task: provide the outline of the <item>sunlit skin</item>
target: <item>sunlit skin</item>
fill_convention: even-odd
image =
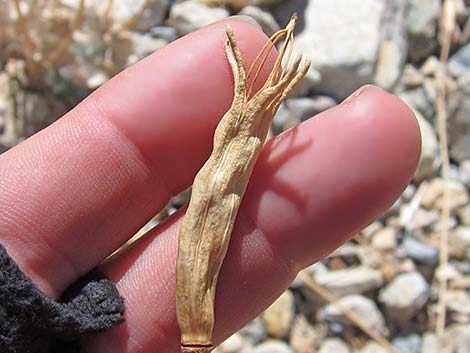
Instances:
[[[186,188],[209,155],[215,126],[232,101],[233,85],[231,71],[224,52],[226,21],[205,28],[171,44],[115,77],[54,124],[0,156],[1,209],[0,224],[1,241],[26,274],[47,294],[56,297],[82,274],[95,267],[130,237],[166,204],[170,197]],[[418,126],[412,113],[404,103],[394,96],[374,87],[366,87],[339,106],[318,115],[268,142],[261,153],[238,214],[228,252],[220,273],[216,304],[215,345],[262,311],[286,288],[298,270],[324,256],[383,213],[396,199],[412,177],[419,157],[420,139]],[[101,353],[174,353],[179,351],[179,334],[175,310],[175,272],[178,229],[184,210],[176,214],[124,254],[100,268],[116,283],[127,305],[125,323],[109,332],[88,338],[86,352]],[[268,39],[257,28],[249,24],[232,20],[231,24],[248,66]],[[272,52],[259,78],[265,78],[276,55]]]

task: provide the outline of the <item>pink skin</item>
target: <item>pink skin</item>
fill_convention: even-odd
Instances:
[[[225,23],[218,23],[177,41],[117,76],[57,122],[0,157],[0,183],[2,191],[0,225],[1,241],[26,274],[46,293],[55,297],[68,285],[103,260],[164,206],[170,197],[188,186],[210,152],[212,135],[217,122],[231,102],[233,82],[223,49]],[[265,147],[257,164],[238,217],[227,257],[222,268],[217,295],[217,323],[215,332],[217,343],[268,306],[288,285],[298,270],[324,256],[383,213],[396,199],[412,177],[419,157],[420,135],[413,113],[397,98],[377,88],[366,87],[339,106],[321,114],[269,142]],[[179,343],[175,312],[174,268],[176,259],[178,225],[184,212],[179,212],[122,255],[106,263],[101,269],[115,282],[126,301],[126,322],[115,330],[87,339],[88,352],[120,352],[124,353],[177,352]],[[231,21],[247,64],[251,61],[267,38],[250,24]]]

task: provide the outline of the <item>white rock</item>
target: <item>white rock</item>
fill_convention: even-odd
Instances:
[[[320,330],[316,330],[306,319],[303,315],[299,315],[296,320],[292,328],[289,342],[291,346],[295,353],[316,353],[316,346],[320,343],[323,338],[324,333]]]
[[[8,101],[9,99],[8,92],[5,92],[9,89],[10,83],[10,78],[7,72],[0,72],[0,117],[4,117],[7,113],[8,107]]]
[[[282,341],[278,340],[268,340],[255,347],[252,351],[252,353],[293,353],[292,349],[289,345]]]
[[[429,295],[429,285],[421,274],[417,272],[412,272],[408,273],[404,273],[399,275],[380,291],[379,300],[384,306],[388,315],[393,319],[399,322],[402,322],[411,318],[424,306],[428,299]]]
[[[457,77],[466,73],[470,72],[470,43],[461,48],[454,54],[452,56],[449,61],[449,70],[453,75]]]
[[[422,208],[418,208],[414,213],[413,216],[407,225],[407,228],[411,231],[426,228],[431,226],[437,223],[440,219],[440,210],[436,209],[427,210]]]
[[[426,208],[436,208],[441,209],[443,201],[443,194],[445,182],[442,178],[435,178],[431,180],[431,181],[423,196],[421,204]],[[466,205],[470,200],[468,192],[464,185],[457,180],[453,179],[449,179],[450,201],[450,206],[451,210],[455,210]]]
[[[91,89],[95,89],[97,88],[106,82],[110,78],[107,73],[104,72],[100,70],[95,71],[89,78],[88,76],[86,83],[87,83],[87,87]]]
[[[239,14],[242,15],[249,16],[256,20],[256,21],[261,27],[263,31],[269,36],[270,36],[280,29],[280,27],[271,13],[259,7],[250,5],[245,7],[241,10]]]
[[[311,265],[300,271],[299,272],[296,277],[293,281],[290,286],[292,288],[300,288],[304,286],[304,283],[302,279],[301,280],[302,275],[314,276],[316,272],[326,272],[329,270],[328,269],[322,262],[318,262]]]
[[[409,49],[408,51],[411,58],[416,61],[431,53],[436,45],[436,41],[435,37],[436,33],[436,24],[440,9],[440,0],[409,0],[405,19],[408,36]]]
[[[460,162],[458,170],[458,177],[459,179],[465,186],[470,187],[470,160],[465,160]]]
[[[374,341],[369,341],[360,351],[360,353],[389,353],[389,351]]]
[[[154,26],[161,25],[164,20],[170,4],[170,0],[150,0],[148,5],[135,23],[133,27],[128,29],[145,32]],[[113,3],[110,14],[116,28],[127,21],[136,14],[137,14],[145,0],[114,0]]]
[[[438,151],[439,147],[437,138],[436,133],[431,125],[419,112],[415,110],[414,112],[418,122],[420,130],[421,136],[421,154],[418,166],[416,170],[415,174],[413,178],[416,182],[424,179],[432,175],[435,171],[438,165],[436,158]]]
[[[451,263],[447,263],[447,265],[442,265],[437,267],[434,273],[435,279],[439,281],[444,280],[457,280],[461,279],[461,275],[460,274],[456,267]]]
[[[437,336],[433,333],[429,332],[427,332],[423,335],[422,346],[422,352],[429,353],[440,353],[438,344],[438,340]]]
[[[257,318],[249,322],[244,327],[239,330],[239,333],[248,341],[252,344],[257,344],[267,337],[267,333],[266,328],[263,321],[259,316]]]
[[[295,316],[294,296],[290,290],[286,290],[269,308],[268,307],[262,315],[262,317],[265,323],[267,331],[272,337],[277,338],[284,338],[288,336],[289,332]]]
[[[215,8],[207,6],[197,1],[190,0],[179,3],[173,5],[170,12],[170,19],[171,23],[176,29],[180,36],[187,34],[201,28],[214,22],[220,21],[229,16],[229,12],[225,9],[221,8]]]
[[[405,64],[403,71],[402,77],[401,78],[401,82],[408,88],[414,88],[420,86],[423,82],[423,74],[411,64]]]
[[[0,72],[0,132],[1,130],[0,139],[0,147],[2,151],[7,147],[11,147],[17,143],[18,143],[18,130],[16,125],[17,119],[15,112],[15,102],[13,98],[14,95],[9,75],[5,72]]]
[[[131,35],[132,49],[132,55],[128,59],[128,65],[131,65],[143,58],[164,47],[167,43],[165,40],[153,37],[149,35],[145,35],[133,32],[129,35]]]
[[[461,89],[464,94],[470,94],[470,70],[467,70],[465,73],[460,76],[461,77],[456,78],[457,80],[458,87]]]
[[[316,96],[312,97],[296,98],[291,98],[286,101],[286,108],[291,115],[295,115],[301,120],[299,121],[304,121],[315,115],[319,113],[335,106],[336,102],[333,98],[326,96]]]
[[[462,259],[467,259],[470,254],[470,226],[459,226],[452,232],[450,236],[449,249],[451,256],[456,257]]]
[[[295,126],[319,113],[336,105],[336,101],[330,97],[326,96],[317,96],[313,97],[288,98],[282,105],[274,119],[273,124],[277,125],[279,130],[283,131]]]
[[[389,227],[385,227],[380,230],[373,236],[372,241],[372,246],[378,250],[387,251],[395,249],[397,245],[396,235],[397,233],[396,229]]]
[[[381,40],[382,20],[386,9],[385,2],[381,0],[317,0],[308,2],[304,11],[305,26],[302,32],[298,35],[296,43],[300,51],[313,59],[313,65],[320,73],[322,78],[316,89],[342,100],[363,84],[373,82],[374,72]]]
[[[383,277],[381,272],[364,266],[359,266],[359,267],[341,270],[331,271],[316,274],[315,279],[318,284],[332,292],[336,296],[343,296],[349,294],[355,294],[362,293],[380,288],[384,282]]]
[[[318,353],[350,353],[350,350],[347,344],[342,340],[338,338],[329,338],[324,341],[319,350]]]
[[[381,43],[379,51],[377,66],[374,79],[374,83],[379,86],[387,90],[391,90],[394,86],[400,76],[402,63],[402,53],[396,42],[390,40],[386,40]]]
[[[375,221],[362,230],[361,233],[365,238],[369,239],[375,234],[383,228],[383,226],[381,222],[377,221]]]
[[[449,311],[464,315],[470,318],[470,295],[464,290],[449,290],[447,294],[448,295],[446,304]]]
[[[411,334],[407,336],[401,336],[395,337],[392,341],[393,346],[399,351],[397,352],[406,353],[421,353],[421,348],[422,342],[421,337],[417,334]]]
[[[421,86],[413,89],[409,89],[401,92],[397,95],[403,100],[411,107],[415,110],[423,114],[423,116],[429,120],[431,120],[435,113],[432,99],[427,94],[426,90]]]
[[[387,331],[384,318],[374,302],[368,298],[357,294],[353,294],[342,298],[337,301],[338,306],[333,303],[327,305],[320,310],[320,317],[331,323],[339,323],[345,325],[353,325],[350,321],[339,308],[345,308],[353,312],[358,316],[371,328],[385,334]]]
[[[452,325],[448,330],[451,335],[453,343],[455,342],[456,353],[470,353],[470,324],[466,324],[458,325]]]
[[[447,334],[439,341],[435,333],[427,332],[423,336],[421,350],[422,353],[454,353],[454,346],[453,342],[449,342],[449,335]]]
[[[167,43],[166,41],[144,34],[137,32],[125,31],[127,32],[120,32],[112,38],[111,46],[112,48],[112,59],[113,63],[117,69],[122,69],[135,63],[139,60],[164,47]],[[93,72],[97,69],[93,67]]]
[[[218,348],[220,352],[227,353],[235,353],[240,351],[248,345],[248,343],[239,333],[235,333],[219,345]]]
[[[438,71],[440,66],[440,62],[438,58],[435,56],[429,56],[424,62],[421,66],[420,69],[421,73],[426,76],[434,76],[436,75]]]
[[[431,266],[436,265],[439,260],[439,250],[435,247],[431,245],[417,239],[410,235],[407,235],[403,241],[401,246],[407,256],[417,263]]]
[[[449,115],[448,126],[450,150],[450,157],[457,162],[461,162],[467,159],[470,159],[470,137],[467,132],[470,126],[470,89],[464,87],[466,94],[461,94],[460,91],[455,90],[453,94],[449,98],[449,106],[450,104],[450,99],[454,98],[453,106],[455,106],[455,112]],[[466,86],[470,86],[470,79],[468,79],[466,85]],[[470,77],[470,70],[469,68],[467,76]]]
[[[457,213],[458,216],[461,224],[466,226],[470,226],[470,205],[466,205],[458,210]]]
[[[424,90],[426,95],[429,99],[431,103],[435,105],[435,104],[437,97],[437,86],[436,79],[433,77],[424,77],[422,86]],[[455,85],[455,82],[453,81],[448,80],[448,83],[452,82],[450,85],[448,84],[448,93],[452,92],[455,87],[449,87],[451,85]],[[448,102],[450,102],[452,98],[449,98]]]
[[[177,33],[175,28],[170,26],[154,26],[149,30],[149,34],[153,37],[155,38],[162,39],[168,42],[171,42],[177,39]]]

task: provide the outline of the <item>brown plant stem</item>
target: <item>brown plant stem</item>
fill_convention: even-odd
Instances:
[[[85,12],[85,0],[80,0],[78,9],[72,22],[65,36],[58,45],[56,49],[51,53],[48,59],[49,65],[55,65],[60,58],[64,52],[69,46],[72,41],[73,37],[73,33],[79,28],[83,21]]]
[[[36,51],[36,48],[29,34],[25,18],[21,10],[20,0],[12,0],[13,6],[16,13],[15,30],[18,35],[23,43],[24,57],[26,64],[26,70],[28,74],[32,81],[36,81],[40,78],[41,74],[41,69],[39,63],[34,59]]]
[[[439,274],[438,278],[439,284],[439,296],[437,310],[436,333],[439,338],[443,338],[446,322],[447,290],[447,285],[448,279],[446,275],[448,263],[448,244],[450,220],[450,201],[449,178],[450,164],[448,150],[447,123],[446,94],[446,89],[447,73],[446,69],[455,22],[455,5],[454,0],[445,0],[442,10],[440,22],[440,37],[441,43],[440,60],[440,64],[436,79],[437,88],[436,109],[438,121],[438,130],[440,150],[442,165],[441,171],[444,184],[441,220],[440,251],[440,255]]]
[[[305,273],[301,272],[299,275],[300,279],[304,282],[311,291],[318,295],[324,300],[336,306],[338,310],[342,312],[348,319],[365,333],[379,344],[390,353],[399,353],[387,339],[381,334],[377,331],[369,327],[369,325],[359,316],[355,312],[344,306],[340,304],[334,294],[328,290],[322,287],[313,279]]]
[[[150,2],[150,0],[143,0],[143,1],[139,9],[128,19],[122,24],[118,31],[126,31],[131,29],[139,19],[141,17],[145,10],[148,6]]]

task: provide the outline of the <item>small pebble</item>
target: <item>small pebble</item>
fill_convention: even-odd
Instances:
[[[275,338],[286,338],[288,335],[295,316],[294,296],[291,291],[287,290],[269,307],[264,312],[262,315],[268,334]]]
[[[392,340],[393,345],[399,352],[404,353],[421,353],[421,345],[422,341],[420,336],[416,334],[412,334],[410,335],[401,337],[397,337]]]
[[[408,273],[403,273],[399,275],[380,291],[379,300],[384,306],[389,317],[399,323],[406,321],[413,317],[426,303],[429,297],[429,286],[424,277],[418,272],[410,272]]]
[[[349,353],[351,352],[347,344],[342,340],[338,338],[329,338],[324,341],[319,350],[318,353]]]

